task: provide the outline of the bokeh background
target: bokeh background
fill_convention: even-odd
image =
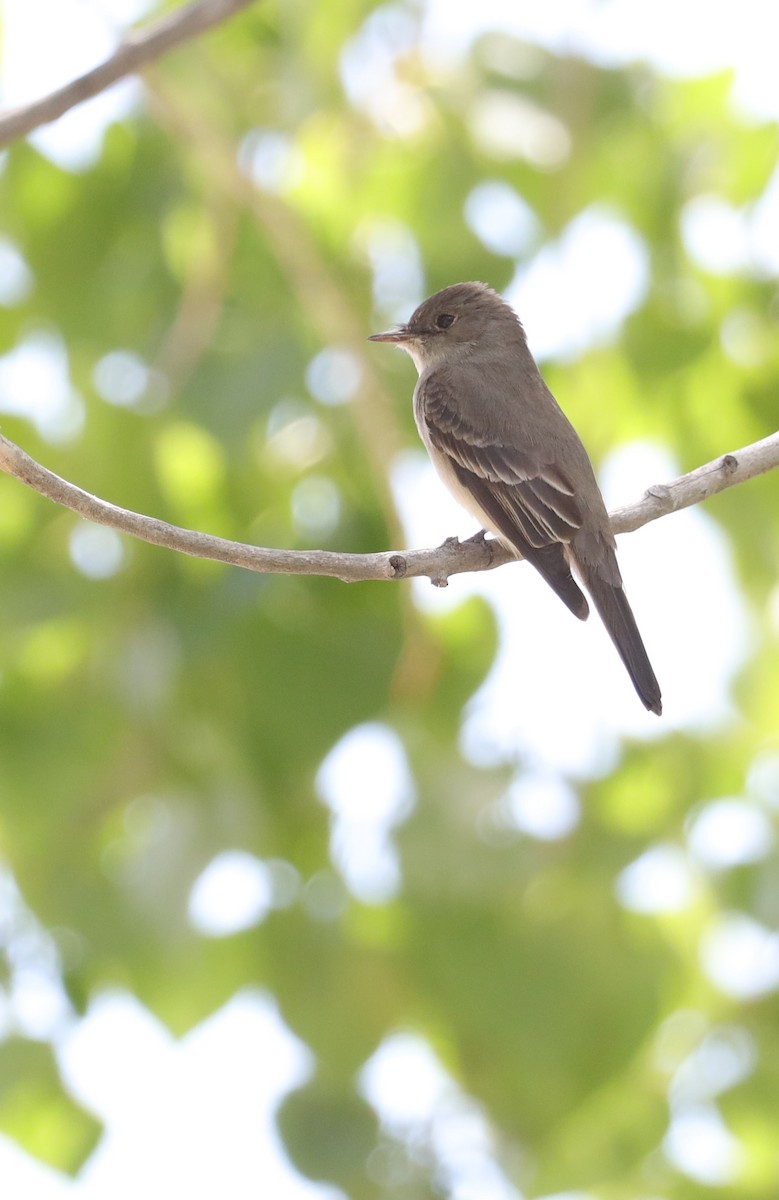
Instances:
[[[222,1195],[293,1200],[537,1200],[767,1200],[779,1194],[779,880],[775,832],[779,811],[779,479],[768,475],[619,540],[628,591],[664,690],[665,717],[645,715],[597,620],[580,626],[523,564],[433,587],[253,575],[147,546],[77,520],[12,479],[0,476],[0,1170],[3,1194],[25,1200]],[[774,431],[779,395],[779,108],[773,4],[606,0],[401,2],[267,0],[8,150],[0,163],[0,408],[4,433],[61,475],[115,503],[183,525],[263,545],[363,551],[430,545],[474,530],[433,479],[412,424],[412,364],[365,336],[407,315],[423,296],[458,279],[485,279],[515,303],[546,377],[586,441],[611,504]],[[165,8],[142,0],[6,0],[3,9],[3,104],[28,101],[102,60],[129,26]]]

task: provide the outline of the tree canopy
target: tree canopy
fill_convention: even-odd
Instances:
[[[523,1197],[585,1190],[600,1198],[772,1197],[779,1181],[774,1109],[779,1081],[776,816],[779,803],[779,476],[771,473],[710,499],[704,509],[734,576],[745,634],[717,715],[615,734],[614,755],[597,769],[538,768],[531,743],[497,753],[463,734],[464,717],[507,636],[484,594],[432,609],[411,585],[258,574],[186,557],[92,525],[0,474],[0,860],[4,874],[0,961],[8,1017],[0,1051],[0,1129],[45,1163],[75,1174],[95,1147],[100,1125],[62,1080],[56,1025],[24,1016],[24,979],[44,978],[74,1021],[108,988],[129,991],[180,1036],[248,986],[273,994],[284,1022],[313,1052],[314,1072],[279,1107],[278,1126],[295,1167],[352,1198],[458,1196],[431,1125],[397,1126],[371,1102],[364,1066],[400,1035],[424,1041],[489,1133],[488,1160]],[[37,140],[15,140],[0,167],[0,406],[5,434],[59,475],[116,504],[178,525],[262,546],[368,553],[407,545],[397,494],[398,465],[418,462],[408,361],[364,340],[444,284],[478,278],[521,299],[541,266],[551,271],[573,244],[595,254],[582,293],[554,295],[560,344],[539,345],[545,375],[597,463],[624,443],[656,444],[685,472],[774,431],[779,371],[777,256],[765,231],[776,212],[778,124],[738,110],[730,73],[671,79],[642,61],[611,65],[491,29],[446,49],[429,34],[424,4],[257,3],[144,68],[131,102],[84,161],[64,162]],[[269,891],[246,928],[208,929],[192,915],[204,871],[236,851]],[[716,624],[718,580],[702,580],[689,630],[725,656],[736,630]],[[698,1130],[719,1130],[716,1154],[685,1158]],[[494,571],[517,589],[516,622],[522,626],[525,566]],[[673,607],[678,562],[659,584]],[[602,270],[618,312],[599,307]],[[559,829],[532,816],[563,806]]]

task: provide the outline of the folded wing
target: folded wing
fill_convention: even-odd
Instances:
[[[453,403],[448,388],[433,378],[420,384],[417,415],[424,421],[430,444],[447,459],[460,485],[468,490],[485,516],[486,523],[535,567],[574,614],[584,620],[588,614],[587,601],[572,576],[564,548],[582,526],[582,515],[572,486],[558,467],[537,453],[505,443],[493,432],[475,431]]]

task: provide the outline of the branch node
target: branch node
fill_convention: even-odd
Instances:
[[[448,587],[448,577],[441,575],[430,576],[430,580],[432,585],[437,588],[444,588]]]
[[[656,500],[663,504],[667,504],[672,502],[672,495],[671,490],[666,484],[654,484],[647,488],[644,494],[646,498],[651,498]]]
[[[729,453],[722,456],[720,460],[720,468],[727,474],[731,474],[737,470],[739,464],[736,456]]]
[[[392,573],[392,578],[398,579],[406,577],[407,572],[407,561],[404,555],[394,554],[389,557],[389,563]]]

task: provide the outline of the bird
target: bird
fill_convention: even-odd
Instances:
[[[409,354],[419,374],[412,400],[417,429],[440,478],[461,505],[516,556],[525,558],[578,619],[586,620],[590,611],[583,587],[594,604],[645,708],[659,716],[662,712],[661,691],[624,590],[608,513],[589,457],[581,439],[545,383],[528,346],[525,332],[517,313],[494,289],[479,281],[451,284],[422,302],[405,325],[371,336],[369,340],[394,344]]]

